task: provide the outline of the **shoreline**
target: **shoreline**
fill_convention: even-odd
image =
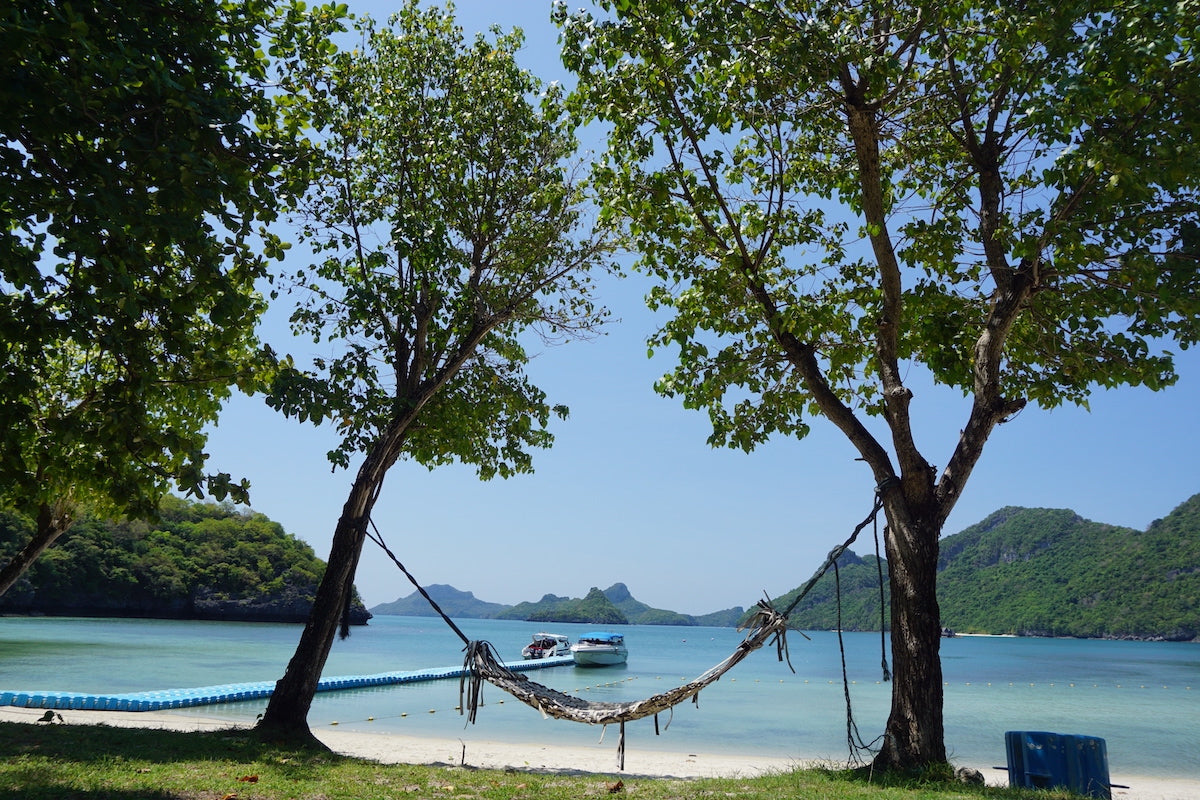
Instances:
[[[319,740],[338,754],[389,764],[409,764],[448,768],[489,769],[560,773],[566,775],[599,775],[649,779],[744,778],[821,765],[829,762],[766,756],[696,753],[634,748],[626,750],[624,771],[617,770],[616,735],[594,746],[530,745],[466,737],[437,739],[389,733],[350,732],[324,729],[313,731]],[[129,712],[68,710],[61,711],[64,724],[149,728],[188,732],[251,727],[226,719],[159,712]],[[1163,778],[1126,774],[1113,777],[1130,788],[1112,788],[1112,800],[1190,800],[1200,796],[1200,780]],[[36,724],[45,711],[41,709],[0,706],[0,721]],[[1007,776],[989,765],[960,764],[980,770],[989,786],[1007,786]]]

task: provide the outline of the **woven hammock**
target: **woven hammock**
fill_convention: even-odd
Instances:
[[[751,653],[774,638],[781,661],[786,657],[786,639],[787,619],[761,600],[760,608],[742,629],[750,628],[745,638],[729,656],[688,683],[644,699],[624,703],[587,701],[534,682],[524,675],[507,669],[496,656],[490,642],[472,641],[467,645],[464,666],[468,673],[460,681],[460,703],[470,722],[475,722],[483,681],[493,684],[528,705],[539,710],[544,716],[584,723],[604,725],[641,719],[667,710],[688,699],[695,701],[700,691],[717,680]]]
[[[547,687],[505,667],[497,656],[491,644],[484,641],[471,641],[466,645],[464,665],[467,672],[460,681],[460,707],[473,724],[480,706],[483,681],[491,683],[522,702],[538,710],[545,716],[593,725],[619,724],[620,728],[618,747],[618,768],[624,770],[625,722],[655,716],[655,733],[659,731],[657,715],[689,699],[696,703],[700,691],[716,681],[750,654],[771,640],[775,644],[780,661],[787,659],[786,634],[788,619],[765,602],[760,600],[759,609],[741,629],[749,629],[745,638],[729,656],[688,683],[644,699],[623,703],[590,701]]]

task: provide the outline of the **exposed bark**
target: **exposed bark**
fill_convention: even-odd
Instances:
[[[74,520],[68,509],[63,504],[43,504],[39,510],[36,522],[38,528],[30,541],[0,572],[0,595],[6,593],[35,561],[45,551],[63,534],[70,528]]]
[[[936,520],[909,517],[901,488],[884,492],[889,521],[885,537],[891,597],[891,638],[893,678],[892,701],[882,746],[873,763],[876,769],[908,771],[946,762],[943,717],[943,684],[940,658],[941,626],[936,586],[940,525]]]
[[[506,307],[501,313],[476,322],[433,376],[423,383],[419,379],[429,358],[423,340],[421,346],[409,346],[410,362],[397,365],[400,395],[395,408],[403,409],[380,435],[359,469],[336,527],[325,572],[317,591],[311,612],[294,654],[282,678],[278,681],[257,729],[266,737],[302,741],[311,738],[307,716],[339,625],[353,593],[353,580],[361,554],[372,512],[388,471],[401,455],[408,431],[430,399],[457,373],[476,350],[486,334],[515,313]],[[414,387],[410,393],[404,395],[404,387]]]
[[[944,516],[935,498],[933,471],[915,443],[909,409],[912,393],[905,385],[898,362],[898,335],[904,324],[900,266],[887,225],[888,211],[879,154],[880,133],[876,107],[869,101],[867,84],[844,70],[841,78],[847,123],[858,163],[864,217],[879,273],[882,299],[875,335],[875,362],[879,371],[885,414],[900,475],[880,447],[857,447],[872,469],[881,492],[888,523],[885,539],[891,597],[891,633],[893,668],[892,703],[882,745],[873,766],[889,770],[911,770],[946,761],[943,724],[943,688],[940,658],[941,626],[936,590],[939,537]]]
[[[319,585],[310,614],[295,652],[283,676],[277,683],[257,730],[265,737],[301,741],[311,738],[307,716],[344,610],[353,592],[353,578],[357,567],[371,514],[389,464],[383,447],[377,447],[365,460],[357,475],[335,530],[326,570]]]

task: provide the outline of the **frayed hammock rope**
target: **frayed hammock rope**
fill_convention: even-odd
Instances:
[[[750,654],[770,641],[775,645],[779,662],[786,661],[793,672],[787,648],[788,615],[855,540],[862,529],[875,518],[882,505],[877,495],[870,515],[859,524],[846,542],[832,550],[821,568],[799,591],[784,611],[776,611],[768,600],[758,600],[756,612],[738,630],[748,630],[746,637],[729,656],[688,683],[641,700],[620,703],[583,700],[537,683],[505,666],[489,642],[470,640],[438,605],[385,543],[373,519],[367,536],[381,548],[464,643],[464,667],[466,672],[460,680],[460,713],[466,713],[469,723],[474,723],[481,701],[483,681],[491,683],[526,704],[540,711],[544,716],[595,725],[619,724],[620,728],[618,747],[618,768],[624,770],[625,722],[653,716],[655,720],[655,734],[659,733],[658,715],[689,699],[698,704],[698,692],[716,681]]]

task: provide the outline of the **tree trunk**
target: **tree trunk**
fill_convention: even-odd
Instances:
[[[943,719],[943,682],[940,658],[941,626],[936,587],[940,526],[926,519],[894,519],[903,515],[889,514],[889,525],[885,536],[891,596],[891,635],[893,666],[892,704],[886,727],[883,747],[874,760],[876,769],[910,771],[946,762]]]
[[[307,724],[307,716],[341,619],[353,593],[353,579],[366,537],[372,511],[387,473],[402,452],[408,430],[427,403],[461,368],[490,330],[505,321],[506,317],[497,315],[473,326],[453,354],[431,379],[421,382],[414,380],[407,393],[397,397],[396,407],[402,410],[390,422],[370,449],[356,476],[335,531],[326,568],[298,646],[283,676],[277,683],[263,716],[256,729],[263,738],[296,741],[309,744],[317,744]],[[421,363],[426,354],[411,357],[415,363]],[[397,370],[402,376],[410,373],[409,368]],[[420,374],[413,366],[411,374]]]
[[[316,742],[307,724],[307,716],[345,608],[352,595],[354,576],[365,539],[370,516],[387,468],[378,450],[369,455],[357,475],[336,528],[326,569],[318,588],[311,611],[296,650],[282,678],[278,682],[256,730],[266,738],[311,743]]]
[[[40,555],[71,527],[73,520],[72,514],[61,504],[47,504],[40,507],[36,523],[37,529],[30,541],[0,572],[0,596],[8,591]]]

